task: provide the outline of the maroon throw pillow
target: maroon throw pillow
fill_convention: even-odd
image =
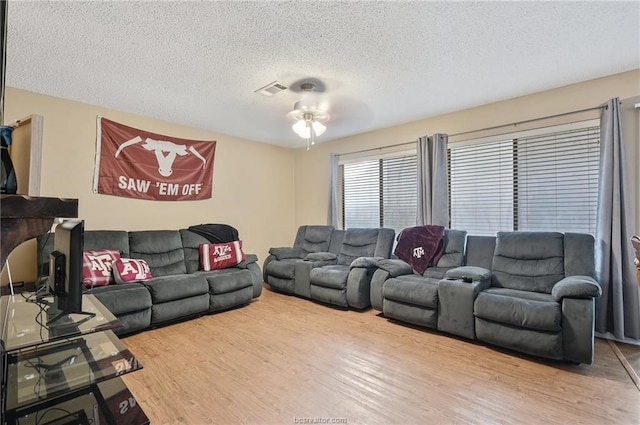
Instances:
[[[241,262],[246,260],[246,255],[242,249],[242,241],[239,240],[228,243],[214,244],[200,244],[199,248],[201,268],[202,270],[207,271],[226,268],[235,266]]]
[[[98,286],[105,286],[113,282],[112,271],[112,263],[121,258],[119,250],[106,250],[83,251],[83,285],[87,288],[92,288]]]
[[[143,281],[149,280],[153,277],[150,268],[145,260],[139,259],[132,259],[122,258],[114,262],[113,267],[113,273],[116,283],[142,282]]]

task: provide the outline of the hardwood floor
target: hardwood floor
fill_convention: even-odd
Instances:
[[[123,377],[153,424],[284,424],[307,423],[391,424],[576,424],[640,424],[640,393],[607,342],[597,339],[595,364],[588,366],[542,361],[445,335],[391,322],[374,310],[362,312],[341,310],[294,297],[274,293],[265,288],[261,297],[246,307],[200,318],[127,337],[122,340],[144,365],[144,369]]]
[[[625,368],[638,389],[640,391],[640,346],[617,342],[608,341],[610,345],[616,345],[612,348]]]

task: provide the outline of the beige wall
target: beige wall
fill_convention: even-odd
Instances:
[[[261,263],[271,246],[290,244],[295,233],[294,190],[294,154],[293,150],[164,122],[149,118],[16,89],[8,87],[6,92],[5,122],[9,123],[32,114],[44,116],[41,196],[75,198],[79,199],[79,216],[84,219],[86,229],[116,229],[135,230],[158,229],[177,229],[199,223],[226,223],[238,228],[246,252],[258,254]],[[148,201],[96,194],[92,193],[96,139],[96,118],[97,114],[130,126],[166,135],[201,140],[217,140],[215,161],[213,194],[211,200],[175,202]],[[13,280],[33,280],[35,276],[35,247],[29,247],[30,257],[15,251],[9,258]]]
[[[562,113],[596,107],[615,97],[625,99],[640,95],[640,70],[628,72],[512,99],[447,114],[316,145],[310,151],[297,150],[295,154],[295,185],[296,226],[307,223],[325,223],[327,219],[329,180],[329,156],[332,152],[340,154],[412,141],[425,134],[442,133],[453,134],[524,121]],[[626,141],[633,201],[636,211],[640,211],[639,179],[640,155],[638,131],[631,131],[631,127],[638,126],[638,112],[630,100],[623,103],[624,116],[633,118],[635,122],[624,123],[630,129]],[[515,127],[511,126],[490,132],[483,132],[450,139],[451,141],[494,134],[513,132],[514,128],[523,129],[539,126],[599,117],[599,110]],[[634,211],[636,225],[634,232],[640,232],[640,216]],[[425,94],[424,102],[438,102]]]

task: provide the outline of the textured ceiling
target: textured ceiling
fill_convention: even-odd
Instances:
[[[9,1],[6,85],[258,141],[293,147],[305,145],[292,131],[285,115],[301,97],[298,84],[309,79],[319,81],[323,92],[313,95],[328,106],[332,117],[320,142],[604,76],[640,68],[640,2],[356,2],[316,1],[274,2],[33,2]],[[260,96],[253,91],[275,80],[291,87],[271,97]]]

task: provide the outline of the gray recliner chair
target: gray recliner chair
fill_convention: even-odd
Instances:
[[[352,228],[346,230],[339,253],[332,264],[313,268],[309,273],[311,299],[338,306],[364,309],[370,306],[370,282],[378,260],[390,258],[395,236],[395,230],[386,228]]]
[[[269,254],[263,263],[263,280],[273,289],[279,292],[297,295],[310,298],[308,276],[310,268],[333,263],[339,251],[342,241],[343,231],[335,230],[333,226],[323,225],[304,225],[299,227],[292,247],[274,247],[269,250]],[[306,256],[313,253],[327,253],[323,259],[305,261]]]
[[[498,232],[492,266],[490,287],[479,293],[474,303],[475,329],[477,339],[499,346],[542,357],[588,364],[593,363],[595,300],[601,293],[601,289],[595,278],[594,237],[586,234],[543,232]]]
[[[372,282],[372,299],[378,306],[381,301],[383,314],[387,317],[422,326],[437,328],[439,307],[438,290],[439,283],[447,271],[463,265],[467,231],[445,229],[444,253],[435,266],[427,268],[423,274],[416,274],[408,264],[401,260],[382,260],[378,262],[379,269],[374,273],[375,287]]]

